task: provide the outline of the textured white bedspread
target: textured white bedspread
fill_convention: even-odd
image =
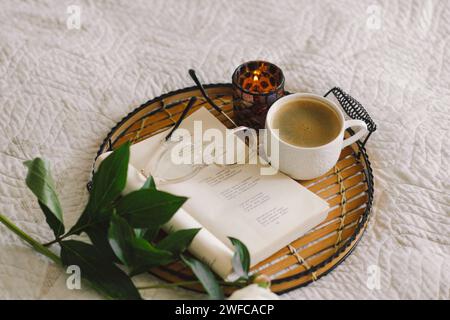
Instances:
[[[246,60],[263,59],[274,62],[285,71],[287,89],[293,91],[323,93],[333,86],[340,86],[362,102],[379,126],[367,146],[376,179],[376,192],[372,216],[368,230],[352,255],[332,273],[309,286],[284,295],[285,299],[450,298],[450,183],[449,174],[450,152],[450,1],[273,1],[30,1],[0,0],[0,211],[35,238],[47,242],[52,235],[33,196],[24,183],[26,171],[21,162],[39,156],[50,160],[68,225],[74,224],[87,198],[86,184],[98,146],[115,123],[143,102],[168,91],[193,85],[187,74],[188,68],[196,68],[205,83],[228,82],[235,67]],[[66,273],[35,252],[4,227],[0,225],[0,298],[100,298],[89,288],[71,291],[65,287]],[[146,298],[180,298],[203,297],[187,291],[157,289],[144,292]],[[81,10],[81,26],[79,30],[66,28],[67,5],[77,4]],[[378,267],[380,286],[372,289],[369,269]],[[139,281],[156,282],[151,276],[142,276]]]

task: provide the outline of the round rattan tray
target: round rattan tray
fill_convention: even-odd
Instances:
[[[331,208],[325,221],[309,232],[252,268],[252,271],[271,276],[273,292],[280,294],[305,285],[317,280],[332,270],[346,258],[356,246],[368,223],[373,196],[373,176],[368,157],[364,147],[365,141],[356,143],[344,149],[336,166],[325,175],[313,180],[298,182],[327,201]],[[196,87],[190,87],[165,94],[143,104],[128,115],[113,128],[100,147],[98,154],[117,148],[126,141],[138,142],[162,131],[174,124],[192,96],[197,96],[197,101],[190,113],[201,107],[206,107],[227,126],[231,128],[231,123],[208,104]],[[358,118],[367,122],[370,134],[377,128],[361,105],[337,87],[327,93],[333,93],[347,114],[353,118]],[[205,86],[207,93],[220,108],[233,118],[233,101],[231,84],[213,84]],[[181,282],[195,279],[190,270],[180,262],[175,262],[169,265],[150,270],[151,273],[168,282]],[[203,291],[199,285],[185,287],[197,291]],[[225,292],[229,294],[236,288],[226,287]],[[350,129],[346,134],[353,134]]]

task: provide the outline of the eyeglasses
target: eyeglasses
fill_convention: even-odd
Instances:
[[[157,185],[177,183],[184,181],[193,177],[202,169],[211,165],[230,168],[237,165],[248,162],[257,155],[257,148],[251,147],[246,147],[241,150],[245,153],[236,152],[235,148],[227,150],[226,144],[218,147],[215,143],[192,140],[190,136],[188,137],[177,134],[177,130],[198,98],[192,97],[176,123],[166,136],[162,138],[159,144],[145,168],[140,172],[147,176],[152,176]],[[232,119],[216,105],[216,109],[230,121],[235,128],[226,130],[226,135],[234,135],[233,139],[237,138],[244,144],[247,137],[253,141],[257,141],[256,135],[246,127],[236,125]],[[251,137],[247,134],[251,133]]]

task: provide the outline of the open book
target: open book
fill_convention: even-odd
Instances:
[[[252,266],[267,258],[317,225],[327,217],[328,203],[282,173],[271,175],[261,175],[259,164],[245,164],[234,166],[218,166],[213,164],[202,168],[197,174],[184,181],[156,186],[160,190],[188,197],[186,202],[165,226],[167,232],[190,228],[202,228],[188,248],[192,254],[207,264],[222,278],[229,279],[232,274],[232,266],[233,246],[227,237],[234,237],[243,242],[249,249]],[[148,167],[148,163],[162,139],[168,132],[163,132],[131,146],[127,183],[124,194],[139,189],[147,178],[139,172]],[[225,132],[226,127],[205,108],[201,108],[185,119],[180,127],[190,131],[194,130],[193,121],[201,121],[203,130],[214,128]],[[103,154],[98,159],[96,165],[105,158],[108,154]]]

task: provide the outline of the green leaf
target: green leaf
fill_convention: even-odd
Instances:
[[[90,213],[95,215],[103,208],[108,205],[120,195],[126,184],[129,158],[130,150],[129,152],[130,143],[127,142],[113,152],[103,160],[98,169],[94,174],[92,182],[93,182],[92,188],[87,208]]]
[[[163,249],[171,252],[177,256],[186,250],[186,249],[200,230],[200,227],[195,229],[190,229],[180,230],[175,232],[168,235],[157,244],[157,248]]]
[[[147,229],[145,228],[135,228],[134,230],[133,228],[135,236],[139,238],[143,238],[145,234],[147,231]]]
[[[26,184],[28,187],[38,199],[39,204],[46,218],[48,224],[57,238],[64,233],[63,215],[60,203],[55,190],[54,182],[51,176],[49,166],[47,162],[40,158],[36,158],[31,161],[25,161],[24,164],[28,169],[28,173],[26,179]]]
[[[188,198],[173,195],[165,192],[148,189],[142,189],[130,193],[120,199],[117,204],[116,208],[119,215],[124,217],[130,224],[134,228],[146,228],[159,226],[164,224],[169,221],[176,212]]]
[[[189,266],[198,279],[202,284],[206,291],[212,299],[224,299],[224,296],[222,288],[219,285],[216,278],[212,272],[209,267],[194,258],[182,255],[181,256],[182,260]]]
[[[233,256],[232,262],[233,268],[236,274],[241,277],[248,279],[248,274],[250,266],[250,256],[249,252],[247,248],[240,240],[230,237],[229,238],[235,249],[235,252]]]
[[[88,280],[94,288],[100,291],[108,297],[114,299],[141,299],[140,294],[129,277],[122,271],[112,263],[105,261],[103,254],[90,245],[79,241],[70,240],[61,242],[61,258],[65,266],[76,265],[80,267],[81,273],[81,277]]]
[[[102,161],[97,171],[94,173],[92,182],[93,182],[88,203],[77,223],[71,229],[68,234],[80,234],[86,227],[99,221],[104,221],[108,219],[111,212],[110,208],[113,201],[120,195],[126,184],[129,156],[129,149],[130,143],[128,142],[123,145],[114,151]]]
[[[172,262],[174,259],[174,255],[169,251],[155,247],[145,239],[136,237],[135,232],[129,225],[126,220],[114,213],[112,216],[108,234],[109,238],[109,242],[116,256],[126,265],[131,268],[131,276],[148,270],[153,267],[166,264]]]
[[[156,186],[154,180],[152,176],[149,176],[144,184],[141,188],[142,189],[147,189],[156,190]]]
[[[134,229],[134,234],[135,234],[137,238],[142,238],[150,242],[151,242],[155,239],[159,232],[159,230],[162,228],[159,226],[152,226],[148,228],[138,228]]]
[[[151,226],[153,227],[146,228],[142,228],[134,229],[136,237],[145,239],[146,240],[150,242],[152,242],[158,234],[160,230],[160,226]]]
[[[142,238],[150,242],[151,242],[156,238],[159,233],[160,229],[161,229],[160,226],[154,227],[156,226],[148,227]]]
[[[126,265],[130,267],[133,263],[133,243],[135,236],[134,231],[125,220],[114,213],[112,216],[109,228],[108,235],[109,243],[113,251],[120,261]]]
[[[144,239],[140,238],[136,238],[133,242],[133,247],[135,254],[135,260],[146,264],[155,266],[158,265],[163,265],[172,262],[174,258],[173,254],[171,252],[161,249],[155,247],[150,243]]]
[[[119,262],[119,261],[110,244],[108,240],[108,229],[109,225],[108,222],[100,222],[95,224],[91,225],[84,230],[89,237],[92,243],[96,248],[97,250],[102,252],[107,260],[114,262]]]
[[[154,246],[144,239],[140,238],[135,238],[133,242],[133,249],[134,259],[132,269],[129,275],[133,276],[149,270],[151,268],[158,266],[165,265],[169,263],[174,261],[174,255],[170,252],[166,250],[159,249]]]
[[[62,220],[61,222],[56,215],[46,206],[41,202],[39,200],[38,203],[46,218],[47,223],[53,231],[54,234],[56,238],[57,238],[64,234],[65,230]]]

